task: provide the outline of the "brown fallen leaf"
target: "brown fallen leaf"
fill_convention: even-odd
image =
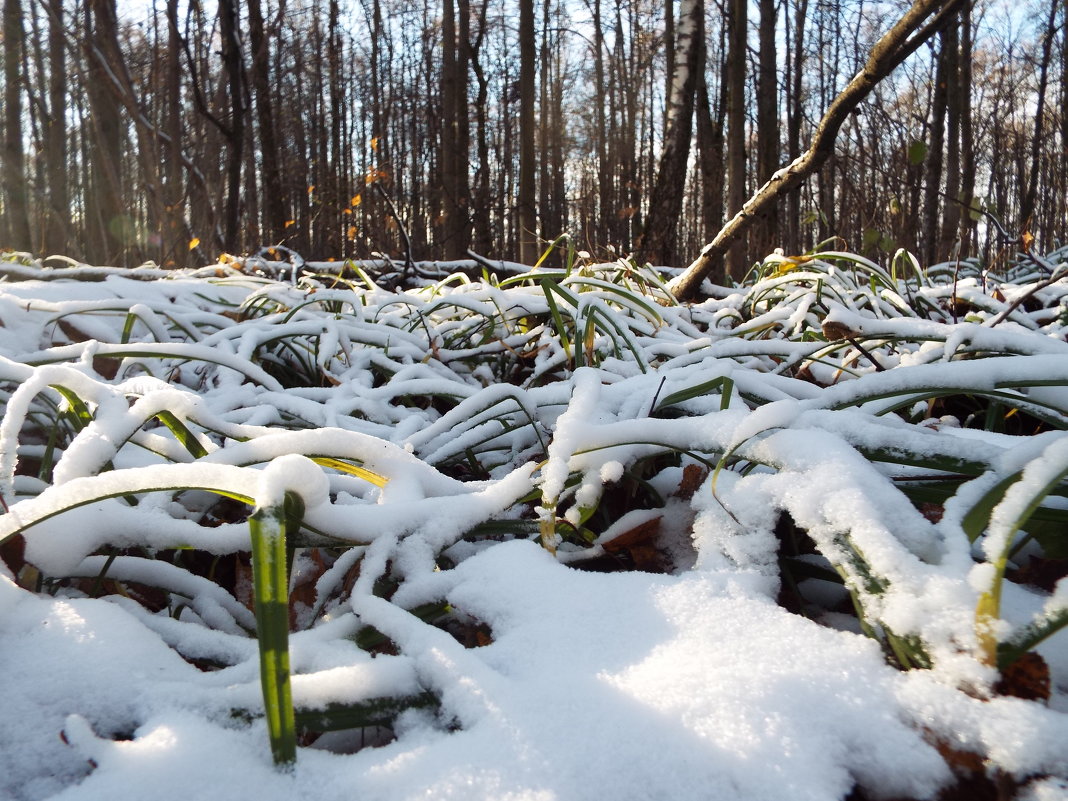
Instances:
[[[1029,652],[1019,658],[1001,672],[1001,678],[995,685],[994,690],[1002,695],[1043,702],[1049,702],[1051,691],[1050,669],[1042,656],[1034,652]]]

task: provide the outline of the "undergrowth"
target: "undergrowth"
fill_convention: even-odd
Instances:
[[[565,266],[498,275],[479,263],[434,279],[424,264],[402,289],[391,289],[356,262],[307,264],[299,274],[262,261],[233,259],[197,272],[113,271],[103,282],[89,283],[13,253],[5,256],[21,278],[0,285],[0,500],[0,554],[22,587],[41,593],[113,598],[149,620],[165,615],[179,627],[156,627],[178,653],[205,671],[232,665],[235,652],[181,636],[180,629],[205,628],[260,643],[264,705],[231,710],[237,720],[267,715],[275,761],[286,765],[324,730],[388,726],[407,707],[437,707],[442,701],[413,679],[388,695],[368,695],[357,685],[322,711],[291,690],[287,647],[289,633],[325,627],[374,654],[382,671],[405,650],[389,627],[364,621],[372,598],[476,647],[492,638],[492,630],[442,601],[407,601],[404,586],[422,571],[444,570],[505,538],[534,538],[563,561],[579,569],[681,571],[694,566],[762,574],[778,582],[780,604],[794,612],[875,638],[891,665],[944,671],[969,691],[1049,698],[1049,676],[1035,647],[1068,625],[1068,390],[1068,295],[1061,253],[1025,260],[999,275],[968,262],[924,268],[903,252],[886,267],[842,251],[771,257],[725,297],[687,306],[674,302],[661,275],[626,260],[599,265],[560,240]],[[1026,585],[1042,599],[1029,623],[1012,626],[1003,619],[1006,586]],[[73,529],[63,521],[85,506],[106,510],[106,524],[82,515]]]

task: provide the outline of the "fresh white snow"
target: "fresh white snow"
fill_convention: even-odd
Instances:
[[[975,606],[991,575],[982,548],[1001,552],[1009,514],[1064,468],[1065,433],[1013,438],[883,417],[887,394],[966,386],[1017,387],[1045,379],[1067,382],[1064,331],[901,318],[889,298],[863,309],[840,297],[832,318],[867,337],[939,338],[939,350],[898,352],[885,372],[857,360],[827,388],[781,376],[782,365],[818,357],[826,341],[743,339],[723,321],[744,302],[738,295],[686,309],[613,303],[614,292],[588,276],[575,314],[617,315],[626,331],[597,328],[599,361],[545,382],[568,358],[553,330],[523,330],[525,317],[546,312],[546,294],[534,283],[505,287],[459,282],[400,293],[256,279],[227,266],[145,282],[117,270],[97,281],[33,280],[41,271],[30,264],[0,287],[0,495],[0,538],[25,529],[26,559],[47,575],[85,579],[55,592],[33,592],[0,560],[0,800],[411,799],[818,801],[844,798],[858,785],[868,798],[931,798],[955,780],[945,753],[973,753],[1027,786],[1019,798],[1068,800],[1068,629],[1039,646],[1054,680],[1049,704],[991,695],[995,672],[976,657]],[[212,489],[267,506],[296,491],[305,502],[308,528],[353,546],[313,575],[317,605],[290,639],[294,700],[303,709],[430,692],[441,706],[406,710],[392,728],[333,732],[302,748],[291,771],[275,768],[267,742],[252,611],[216,582],[149,554],[183,546],[222,556],[249,550],[244,522],[199,522],[210,497],[178,488]],[[785,511],[832,561],[856,549],[890,584],[884,593],[860,588],[867,610],[898,634],[922,637],[936,666],[901,672],[844,616],[810,620],[778,606],[777,519]],[[535,527],[470,541],[463,536],[481,523],[517,519],[522,508],[581,530],[604,490],[640,458],[669,449],[713,458],[728,451],[753,469],[706,475],[693,495],[674,497],[684,472],[676,466],[648,479],[667,502],[658,511],[631,510],[599,532],[589,554],[562,540],[556,555],[539,546]],[[895,449],[989,467],[930,521],[897,490],[894,464],[869,457]],[[672,574],[583,572],[573,564],[659,514],[685,550]],[[78,396],[93,416],[69,443],[57,449],[50,481],[15,473],[18,463],[43,458],[46,444],[25,433],[51,404],[63,407],[56,385]],[[961,519],[986,487],[1029,464],[982,545],[969,544]],[[1063,580],[1052,595],[1007,583],[1002,599],[1004,632],[1068,607]],[[326,381],[291,390],[262,365],[281,332],[309,345],[303,363]],[[93,598],[86,588],[106,569],[109,581],[148,584],[187,602],[155,612],[112,588]],[[407,611],[436,601],[492,636],[474,647]],[[525,382],[501,385],[477,360],[508,358],[535,341]],[[816,312],[800,292],[789,304],[750,319],[798,332]],[[725,378],[732,382],[677,402],[685,417],[653,416],[666,397]],[[388,637],[396,651],[371,654],[354,643],[366,625]],[[196,458],[160,420],[160,411],[176,417],[204,451]],[[463,482],[441,470],[463,464],[470,448],[486,471]],[[1056,415],[1068,413],[1062,392],[1029,399]],[[1020,354],[1012,358],[948,359],[968,349]],[[374,587],[387,571],[400,584],[388,601]],[[346,460],[369,473],[332,468],[323,459]],[[444,410],[405,398],[449,398]],[[502,330],[471,334],[490,317]],[[262,309],[237,320],[222,309]],[[341,589],[360,561],[350,593]],[[130,313],[131,342],[121,340]]]

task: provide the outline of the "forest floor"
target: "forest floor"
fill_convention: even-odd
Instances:
[[[737,287],[711,287],[707,301],[675,304],[656,272],[626,262],[598,264],[572,251],[564,267],[484,273],[474,263],[424,264],[398,282],[350,263],[287,265],[229,258],[205,270],[62,268],[8,252],[0,270],[0,644],[0,798],[7,799],[491,799],[719,799],[733,801],[864,799],[1068,799],[1068,288],[1062,254],[1030,257],[992,272],[965,263],[922,268],[902,253],[886,268],[845,252],[773,258]]]

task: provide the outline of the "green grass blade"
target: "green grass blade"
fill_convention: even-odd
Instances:
[[[1006,642],[999,644],[997,654],[997,665],[999,669],[1004,670],[1026,653],[1032,650],[1043,641],[1061,629],[1068,627],[1068,603],[1054,610],[1040,615]]]
[[[291,766],[296,761],[296,726],[292,698],[288,644],[289,622],[288,599],[288,576],[286,552],[287,532],[299,526],[299,521],[303,516],[303,502],[296,493],[287,492],[283,504],[256,508],[249,520],[252,550],[255,613],[260,657],[261,679],[268,730],[274,762],[281,767]]]
[[[302,734],[334,731],[374,726],[390,726],[400,713],[409,709],[437,707],[440,703],[432,693],[426,692],[410,696],[378,698],[358,703],[335,703],[318,710],[299,710],[295,712],[296,727]]]
[[[171,412],[166,410],[159,412],[156,416],[171,432],[183,447],[196,459],[207,456],[208,452],[191,431]]]

